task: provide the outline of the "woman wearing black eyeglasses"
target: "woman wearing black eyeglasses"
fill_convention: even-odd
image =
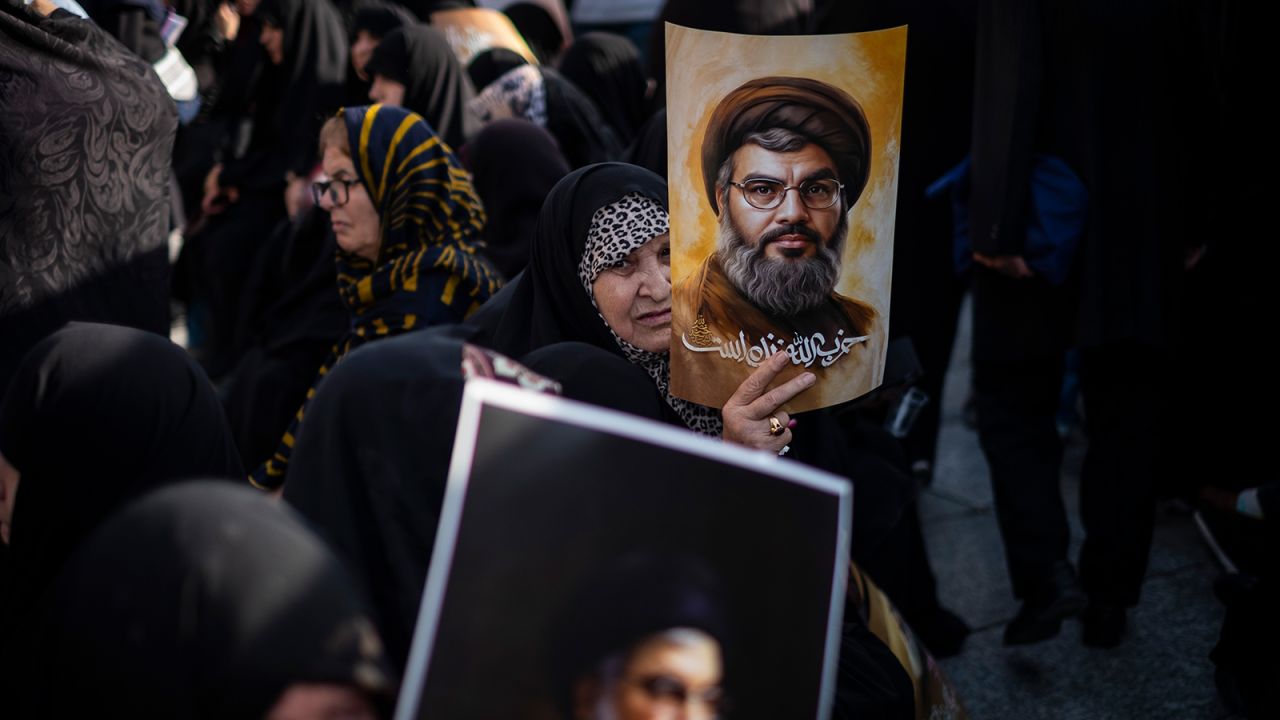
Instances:
[[[429,326],[461,322],[501,286],[500,274],[476,251],[486,217],[468,174],[422,117],[401,108],[377,105],[346,109],[322,127],[320,141],[325,179],[312,185],[313,201],[328,214],[338,247],[336,258],[339,293],[350,315],[350,326],[323,364],[308,399],[335,363],[356,347],[377,339]],[[251,483],[266,490],[283,486],[287,464],[307,407],[305,401],[270,459],[251,474]]]

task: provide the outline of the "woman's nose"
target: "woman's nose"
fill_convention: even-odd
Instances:
[[[639,294],[659,302],[666,300],[671,295],[670,267],[656,262],[641,268],[642,273]]]

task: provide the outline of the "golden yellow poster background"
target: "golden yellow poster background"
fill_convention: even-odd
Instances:
[[[669,189],[672,235],[672,281],[675,285],[699,267],[716,246],[717,218],[706,199],[701,168],[702,140],[712,112],[723,97],[748,80],[769,76],[791,76],[811,78],[843,89],[860,103],[870,126],[872,149],[869,181],[849,217],[849,233],[836,292],[872,305],[881,317],[877,331],[887,337],[907,33],[907,27],[858,34],[766,37],[695,30],[666,24]],[[829,396],[821,402],[822,406],[848,399],[879,386],[886,343],[880,342],[879,358],[854,393],[838,398],[817,386],[805,394]],[[681,340],[673,336],[673,347]]]

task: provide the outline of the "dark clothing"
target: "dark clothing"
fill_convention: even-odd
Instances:
[[[255,96],[257,109],[252,140],[246,157],[225,163],[220,180],[222,187],[265,187],[278,188],[288,171],[300,176],[309,175],[314,166],[320,125],[341,105],[348,62],[347,34],[340,15],[329,0],[262,0],[255,15],[272,18],[283,33],[283,62],[279,65],[269,65],[264,70],[265,76]]]
[[[662,422],[670,422],[672,413],[656,391],[653,382],[642,369],[616,354],[595,346],[580,342],[562,342],[538,348],[520,359],[526,367],[561,383],[563,397]]]
[[[178,14],[185,18],[188,23],[175,45],[195,72],[201,94],[210,93],[216,85],[219,55],[226,41],[219,30],[215,19],[219,3],[215,0],[172,0],[167,4]]]
[[[168,272],[167,255],[169,164],[177,122],[174,104],[148,64],[123,48],[98,27],[60,10],[45,18],[22,6],[0,1],[0,79],[0,159],[0,388],[4,387],[27,350],[70,319],[126,324],[168,336]]]
[[[1157,460],[1168,450],[1160,444],[1162,427],[1173,395],[1167,370],[1170,361],[1165,350],[1136,344],[1118,344],[1082,350],[1081,362],[1081,389],[1086,412],[1086,431],[1090,442],[1081,477],[1081,517],[1086,535],[1079,559],[1080,577],[1084,588],[1095,601],[1118,606],[1135,606],[1148,563],[1155,518]]]
[[[544,78],[547,108],[547,129],[557,140],[571,167],[575,168],[618,159],[622,155],[623,145],[608,126],[595,104],[583,92],[557,72],[548,68],[541,68],[540,72]]]
[[[1061,447],[1054,425],[1066,348],[1073,343],[1082,350],[1081,390],[1085,401],[1089,447],[1081,480],[1081,509],[1087,535],[1080,559],[1081,580],[1094,601],[1123,606],[1136,604],[1153,531],[1155,465],[1171,343],[1177,339],[1184,252],[1195,242],[1196,205],[1188,195],[1199,159],[1167,151],[1194,134],[1185,106],[1187,82],[1196,83],[1194,23],[1183,4],[1020,2],[989,1],[982,5],[979,21],[971,197],[974,251],[991,255],[1022,254],[1030,170],[1037,152],[1059,157],[1078,173],[1090,195],[1085,234],[1069,285],[1056,288],[1043,279],[1014,280],[979,267],[974,276],[974,362],[980,436],[992,470],[998,513],[1015,592],[1025,598],[1067,552],[1068,528],[1058,486]]]
[[[1196,58],[1196,21],[1185,4],[1149,1],[1129,3],[985,0],[980,18],[975,84],[971,216],[973,249],[988,255],[1017,255],[1023,251],[1030,172],[1037,152],[1062,158],[1088,189],[1088,218],[1077,262],[1073,318],[1076,343],[1083,347],[1122,340],[1156,345],[1172,342],[1182,334],[1178,318],[1184,251],[1194,240],[1196,202],[1191,197],[1203,159],[1169,151],[1197,134],[1198,126],[1187,106],[1187,84],[1205,81]]]
[[[1168,385],[1161,371],[1168,361],[1156,350],[1142,347],[1110,347],[1083,350],[1081,384],[1086,411],[1089,446],[1081,478],[1080,510],[1086,536],[1080,557],[1081,579],[1091,598],[1124,607],[1136,605],[1145,572],[1154,523],[1157,444]],[[1059,485],[1062,448],[1054,422],[1062,380],[1062,355],[1021,362],[984,364],[975,374],[980,438],[990,466],[998,517],[1015,594],[1023,598],[1045,579],[1055,562],[1066,559],[1070,532]]]
[[[252,312],[249,283],[256,267],[265,261],[262,255],[273,228],[287,221],[283,198],[285,186],[281,180],[273,189],[243,193],[238,201],[222,214],[212,217],[197,231],[186,238],[175,272],[174,290],[182,286],[190,315],[207,312],[205,321],[192,336],[191,349],[211,377],[221,381],[238,361],[238,337],[242,328],[257,321]]]
[[[529,249],[544,200],[557,182],[569,172],[569,167],[554,139],[548,132],[525,120],[505,119],[489,123],[467,147],[464,153],[464,162],[472,173],[476,190],[484,204],[487,219],[483,235],[485,255],[507,279],[515,277],[528,263]]]
[[[627,162],[648,169],[664,179],[668,179],[667,116],[666,108],[662,108],[653,114],[639,130],[634,142],[628,149],[626,155]]]
[[[400,336],[353,352],[327,379],[311,403],[306,424],[295,449],[284,496],[335,550],[373,601],[374,617],[394,665],[403,670],[408,657],[441,511],[466,373],[464,369],[466,351],[483,352],[453,337],[449,329],[439,328]],[[479,376],[502,380],[514,377],[525,387],[539,387],[521,367],[511,371],[509,362],[495,376],[482,367]],[[478,364],[492,368],[493,364],[481,358]]]
[[[164,488],[142,498],[102,524],[68,563],[51,610],[51,664],[47,678],[48,717],[82,717],[100,713],[104,707],[123,717],[263,718],[289,686],[301,683],[337,685],[355,690],[376,706],[391,704],[393,679],[361,595],[338,560],[289,508],[247,489],[208,481]]]
[[[214,391],[206,376],[182,349],[153,334],[120,326],[74,323],[43,340],[24,359],[0,406],[0,453],[22,474],[20,502],[16,502],[9,548],[11,579],[21,580],[27,592],[37,594],[82,537],[111,510],[152,487],[184,477],[203,476],[235,477],[243,472]]]
[[[1016,595],[1024,596],[1046,577],[1053,563],[1067,558],[1069,529],[1059,484],[1062,447],[1054,417],[1059,406],[1065,353],[1062,317],[1069,311],[1057,290],[1041,279],[1014,280],[979,267],[974,276],[975,327],[974,332],[975,374],[980,439],[991,470],[998,517]],[[1089,444],[1081,479],[1081,514],[1086,537],[1080,558],[1081,580],[1092,597],[1117,606],[1136,605],[1152,537],[1155,506],[1155,468],[1168,389],[1168,358],[1160,349],[1134,344],[1111,344],[1082,350],[1081,382]],[[1019,337],[1020,347],[1002,354],[992,348],[1006,349],[1009,336]]]
[[[239,200],[187,237],[181,260],[192,304],[208,314],[208,324],[194,349],[212,376],[219,378],[235,366],[235,328],[246,320],[243,302],[245,283],[259,257],[264,241],[285,216],[283,197],[287,174],[307,178],[316,165],[319,126],[341,106],[348,63],[347,37],[341,17],[329,0],[263,0],[252,18],[257,25],[269,21],[283,32],[283,60],[279,66],[263,59],[253,47],[238,43],[230,59],[235,63],[225,85],[229,128],[238,136],[240,122],[250,118],[253,124],[247,139],[232,137],[234,148],[223,157],[219,186],[239,189]],[[254,75],[249,96],[239,96],[234,82]],[[251,28],[241,27],[241,35]]]
[[[592,99],[623,145],[631,145],[648,116],[647,79],[638,51],[629,39],[607,33],[593,32],[578,37],[565,53],[559,64],[560,73]]]
[[[268,459],[279,441],[281,428],[287,427],[306,395],[317,369],[349,325],[349,317],[338,293],[334,255],[337,248],[329,227],[328,214],[312,207],[295,222],[282,222],[263,248],[258,263],[246,285],[245,321],[236,331],[237,366],[228,374],[222,401],[241,456],[247,467],[255,467]]]
[[[649,44],[649,76],[658,82],[656,98],[665,98],[666,69],[665,36],[664,24],[668,22],[694,29],[757,35],[802,35],[812,32],[814,0],[667,0],[659,17],[653,24]]]
[[[860,720],[866,718],[876,718],[882,720],[907,720],[918,717],[911,677],[887,646],[870,631],[861,617],[846,610],[846,618],[842,625],[840,653],[837,659],[836,694],[832,717],[841,720]]]
[[[480,120],[468,106],[475,93],[470,81],[442,33],[429,26],[415,23],[403,26],[384,37],[375,50],[366,67],[368,76],[380,75],[405,85],[405,94],[401,106],[422,116],[433,130],[456,152],[481,128]]]
[[[508,6],[504,12],[533,52],[539,63],[552,65],[567,41],[560,26],[545,8],[535,3],[517,2]]]
[[[355,351],[328,377],[310,405],[306,424],[292,456],[284,497],[334,549],[372,601],[373,615],[394,666],[404,668],[417,618],[441,508],[464,381],[461,371],[462,341],[417,332]]]
[[[192,477],[235,477],[244,474],[213,389],[203,371],[182,349],[153,334],[125,327],[76,323],[51,335],[27,353],[0,405],[0,454],[21,473],[20,496],[15,502],[10,540],[0,559],[0,671],[14,687],[23,687],[31,655],[40,652],[47,640],[30,624],[38,610],[47,604],[49,588],[71,553],[105,517],[132,499],[156,487]]]
[[[160,35],[160,26],[163,16],[157,16],[162,4],[148,0],[86,0],[80,4],[92,20],[132,52],[148,63],[154,63],[164,55],[166,46]]]

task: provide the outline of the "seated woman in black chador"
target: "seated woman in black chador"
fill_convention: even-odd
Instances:
[[[213,387],[199,365],[181,348],[150,332],[110,325],[72,323],[39,343],[24,357],[0,405],[0,553],[0,677],[5,677],[5,695],[14,687],[15,703],[6,702],[6,716],[27,717],[22,696],[28,689],[26,680],[48,651],[48,633],[34,622],[46,606],[50,589],[71,554],[105,518],[132,499],[152,489],[194,477],[242,478],[242,469]]]
[[[204,481],[164,488],[139,499],[102,524],[68,563],[46,610],[52,629],[41,717],[88,717],[100,714],[136,718],[235,718],[277,720],[320,717],[365,720],[386,717],[395,693],[393,675],[363,598],[338,559],[292,510],[244,486]]]

